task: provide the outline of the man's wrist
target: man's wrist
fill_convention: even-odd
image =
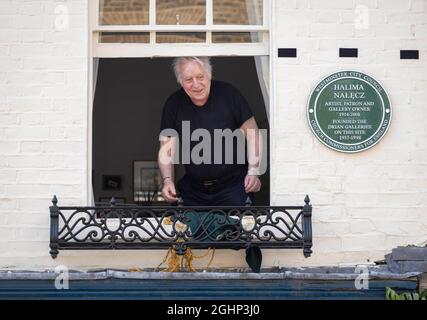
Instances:
[[[247,175],[254,176],[258,176],[260,175],[259,170],[258,168],[249,168],[247,174]]]
[[[172,180],[173,179],[169,176],[163,178],[163,184],[168,178],[171,182]]]

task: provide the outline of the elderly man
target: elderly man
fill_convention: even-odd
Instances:
[[[258,177],[259,173],[259,160],[262,147],[259,137],[257,124],[247,102],[238,90],[231,85],[220,81],[212,80],[212,70],[209,58],[203,57],[183,57],[175,59],[173,66],[178,83],[183,87],[168,98],[164,106],[161,124],[161,147],[159,153],[159,166],[163,181],[162,195],[166,201],[174,204],[177,200],[177,188],[186,206],[244,206],[248,196],[252,197],[254,192],[258,192],[262,186]],[[227,149],[223,144],[218,148],[218,143],[214,142],[215,132],[219,130],[226,133],[236,132],[241,134],[244,142],[246,137],[249,159],[243,156],[246,161],[237,161],[245,153],[245,148],[238,148],[238,138],[233,140],[232,147]],[[182,158],[185,165],[185,174],[175,187],[174,180],[174,163],[163,159],[170,159],[175,150],[177,137],[182,145]],[[259,272],[261,261],[261,253],[258,247],[251,246],[247,250],[246,260],[253,270]],[[198,142],[192,135],[201,129],[210,134],[210,148],[194,152],[195,147]],[[175,137],[163,133],[172,128],[179,135]],[[183,141],[185,133],[191,134],[190,142]],[[202,162],[194,158],[200,157],[200,151],[203,151]],[[186,164],[183,158],[191,158]],[[184,146],[190,146],[186,151]],[[206,135],[199,134],[202,138]],[[230,157],[234,160],[229,162]]]

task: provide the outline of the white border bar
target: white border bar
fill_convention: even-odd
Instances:
[[[153,31],[168,32],[205,32],[210,31],[217,32],[215,31],[234,32],[251,32],[256,31],[265,32],[269,31],[268,27],[261,25],[214,25],[210,26],[206,25],[116,25],[105,25],[101,26],[96,26],[92,31],[99,32],[149,32]]]
[[[208,44],[204,43],[188,44],[167,43],[163,44],[104,44],[100,43],[93,49],[94,57],[112,58],[115,57],[153,57],[160,56],[165,57],[188,56],[230,56],[234,55],[243,56],[252,56],[269,55],[269,47],[262,43],[252,44]]]

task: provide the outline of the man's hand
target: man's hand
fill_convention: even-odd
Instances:
[[[169,179],[168,179],[164,182],[162,190],[162,195],[167,202],[172,203],[178,201],[178,199],[176,196],[176,191],[174,183]]]
[[[259,178],[255,175],[247,175],[245,178],[244,182],[245,192],[248,193],[253,192],[257,192],[259,191],[261,187],[261,183]]]

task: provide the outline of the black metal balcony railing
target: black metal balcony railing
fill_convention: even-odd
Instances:
[[[239,249],[254,245],[264,248],[302,248],[305,257],[309,257],[312,252],[312,226],[311,221],[312,209],[308,195],[304,198],[304,206],[250,206],[250,200],[245,207],[185,207],[180,202],[178,206],[170,207],[156,207],[116,204],[113,198],[109,205],[90,207],[63,207],[57,206],[58,201],[55,195],[50,210],[51,225],[50,232],[50,255],[55,259],[60,250],[134,249],[165,249],[173,247],[179,255],[185,254],[187,247],[197,249],[208,248]]]

